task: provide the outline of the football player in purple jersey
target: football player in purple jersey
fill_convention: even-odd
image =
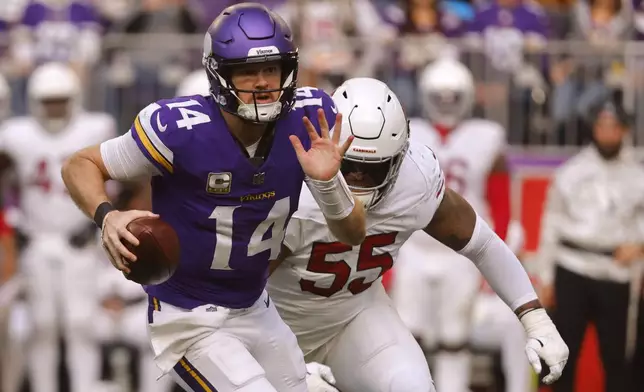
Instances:
[[[138,241],[125,227],[138,217],[160,217],[175,228],[181,243],[181,263],[174,275],[167,282],[143,287],[150,297],[149,332],[157,364],[164,373],[171,373],[186,391],[307,391],[307,370],[295,337],[279,316],[265,290],[269,261],[278,258],[286,225],[297,208],[303,180],[308,185],[338,240],[352,245],[361,243],[365,235],[365,218],[363,204],[356,202],[339,170],[342,157],[353,138],[338,146],[341,118],[330,96],[311,87],[296,88],[298,57],[289,26],[276,14],[261,4],[243,3],[225,9],[210,26],[204,40],[203,62],[210,83],[210,96],[197,95],[158,101],[142,109],[127,134],[78,152],[67,160],[61,173],[69,191],[80,208],[102,228],[102,241],[115,267],[127,273],[129,264],[137,261],[120,240],[137,245]],[[128,180],[152,175],[152,212],[115,210],[107,200],[103,183],[109,179]],[[332,140],[328,132],[336,125]]]

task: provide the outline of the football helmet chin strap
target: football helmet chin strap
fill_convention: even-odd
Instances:
[[[270,122],[275,120],[280,115],[282,108],[282,104],[279,100],[272,103],[258,104],[254,103],[247,104],[240,102],[238,106],[237,113],[239,116],[247,120],[259,122]]]

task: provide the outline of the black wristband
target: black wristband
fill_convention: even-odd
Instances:
[[[110,212],[115,210],[115,209],[111,204],[111,203],[106,201],[106,202],[101,203],[96,209],[94,216],[94,221],[98,228],[101,229],[106,215]]]
[[[534,307],[524,310],[518,314],[517,315],[518,318],[520,319],[527,314],[531,312],[539,309],[543,309],[544,308],[540,305],[535,307]]]

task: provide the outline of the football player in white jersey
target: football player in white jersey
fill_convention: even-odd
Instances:
[[[303,189],[299,209],[288,224],[281,256],[274,264],[274,271],[269,280],[269,292],[280,314],[296,335],[308,362],[320,362],[330,367],[335,377],[337,388],[344,392],[388,392],[435,391],[423,352],[400,318],[382,287],[380,277],[394,265],[400,246],[416,231],[424,231],[449,247],[472,260],[503,300],[519,317],[528,334],[526,352],[537,372],[541,372],[540,357],[548,364],[550,372],[543,380],[549,384],[559,377],[567,360],[568,350],[552,322],[540,305],[526,272],[512,252],[465,200],[447,186],[434,153],[424,145],[408,141],[409,127],[398,99],[383,82],[367,78],[356,78],[346,82],[336,90],[333,98],[343,118],[342,128],[350,130],[355,139],[344,157],[341,169],[351,189],[367,208],[367,237],[361,245],[354,247],[340,243],[330,232],[310,193]]]
[[[15,241],[12,228],[7,224],[4,208],[0,213],[0,348],[0,390],[8,392],[18,392],[18,380],[21,374],[21,366],[24,362],[21,355],[23,350],[19,343],[19,337],[12,333],[18,321],[19,307],[17,300],[20,294],[21,284],[15,277],[17,266]],[[6,79],[0,73],[0,125],[7,119],[11,111],[11,91]]]
[[[475,94],[473,77],[467,67],[451,57],[444,57],[427,66],[420,76],[421,99],[428,119],[413,119],[410,124],[412,140],[428,146],[435,152],[445,173],[447,185],[469,202],[481,217],[491,224],[499,237],[505,240],[510,217],[510,182],[504,155],[505,143],[505,130],[496,122],[470,117]],[[416,233],[401,251],[399,263],[394,274],[392,293],[401,317],[427,350],[437,350],[434,372],[437,388],[442,392],[461,392],[466,390],[470,380],[471,356],[466,347],[471,333],[473,308],[481,283],[480,274],[467,259],[422,233]],[[430,320],[430,314],[438,316]]]
[[[59,63],[47,63],[36,69],[28,81],[27,91],[30,116],[11,119],[5,122],[0,133],[0,151],[12,167],[20,190],[18,203],[21,214],[18,226],[28,239],[20,260],[22,273],[25,279],[34,333],[30,340],[28,365],[32,388],[40,392],[56,391],[57,387],[58,339],[60,332],[65,337],[72,392],[91,391],[97,378],[99,354],[95,340],[92,336],[93,329],[92,322],[97,299],[94,292],[96,284],[96,234],[68,195],[60,174],[63,160],[77,150],[113,137],[116,130],[114,120],[106,114],[84,112],[81,108],[81,84],[75,72],[67,66]]]
[[[483,219],[491,223],[500,238],[505,239],[510,218],[510,182],[504,155],[505,130],[498,124],[488,120],[469,118],[474,102],[474,81],[469,69],[455,59],[446,56],[427,66],[420,76],[421,99],[428,119],[413,119],[410,123],[412,139],[433,149],[441,163],[448,186],[467,200]],[[468,260],[422,233],[416,233],[401,251],[400,258],[393,281],[393,295],[399,312],[405,323],[420,340],[424,347],[431,350],[438,348],[434,372],[438,389],[447,392],[463,392],[470,381],[471,356],[466,349],[472,326],[472,309],[480,288],[480,274]],[[429,318],[429,308],[435,310],[434,329]]]
[[[210,89],[208,78],[206,72],[202,69],[197,69],[186,76],[179,84],[177,88],[176,96],[186,96],[199,95],[208,96],[210,93],[209,89]]]

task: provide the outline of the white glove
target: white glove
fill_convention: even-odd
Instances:
[[[307,372],[306,382],[309,392],[340,392],[333,385],[336,381],[329,367],[319,363],[312,362],[306,364]]]
[[[528,337],[525,351],[529,361],[535,372],[540,375],[542,368],[540,358],[549,366],[550,373],[543,378],[543,383],[550,384],[559,379],[567,362],[569,354],[569,350],[552,321],[544,309],[538,309],[527,312],[520,320],[524,327]]]

